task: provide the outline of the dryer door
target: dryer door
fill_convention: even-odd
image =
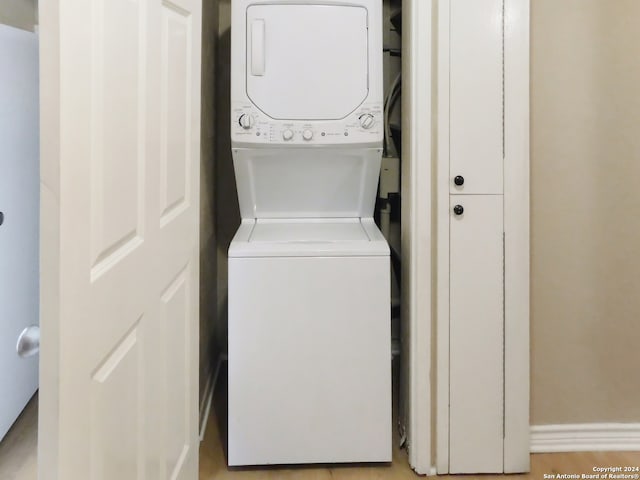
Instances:
[[[367,12],[366,8],[354,6],[276,4],[254,5],[247,8],[247,56],[246,81],[247,95],[256,106],[271,118],[283,120],[334,120],[344,118],[364,102],[368,94],[368,45]]]

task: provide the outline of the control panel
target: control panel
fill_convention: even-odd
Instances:
[[[355,111],[342,120],[314,121],[295,120],[297,121],[276,120],[269,117],[250,103],[232,105],[231,124],[231,133],[233,141],[241,143],[291,145],[297,146],[304,145],[328,145],[362,143],[369,143],[381,141],[383,134],[383,120],[382,107],[380,103],[362,105]]]

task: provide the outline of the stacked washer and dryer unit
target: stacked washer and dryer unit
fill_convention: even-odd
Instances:
[[[288,1],[232,0],[231,134],[233,159],[242,221],[229,249],[229,362],[228,461],[231,466],[277,464],[391,461],[390,248],[372,220],[382,153],[383,116],[381,0],[300,0]]]

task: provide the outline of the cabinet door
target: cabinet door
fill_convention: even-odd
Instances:
[[[485,194],[503,194],[503,48],[502,0],[451,0],[450,65],[450,193]],[[458,186],[452,180],[457,176],[464,177],[464,184]]]
[[[503,317],[503,197],[499,195],[451,195],[450,246],[450,473],[481,473],[503,472]],[[465,210],[460,214],[455,213],[456,205]]]
[[[0,119],[0,393],[0,441],[38,388],[38,357],[20,358],[16,352],[16,341],[24,328],[38,324],[39,307],[37,301],[39,289],[38,284],[39,263],[38,258],[39,185],[38,74],[38,38],[36,34],[0,24]]]

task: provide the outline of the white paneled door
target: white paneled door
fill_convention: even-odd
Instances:
[[[38,39],[36,34],[0,24],[0,441],[37,389],[38,381],[38,357],[21,358],[17,355],[16,342],[21,332],[27,327],[38,324],[38,100]]]
[[[198,459],[198,263],[201,0],[51,0],[40,2],[41,60],[41,379],[39,449],[39,480],[196,479]]]

